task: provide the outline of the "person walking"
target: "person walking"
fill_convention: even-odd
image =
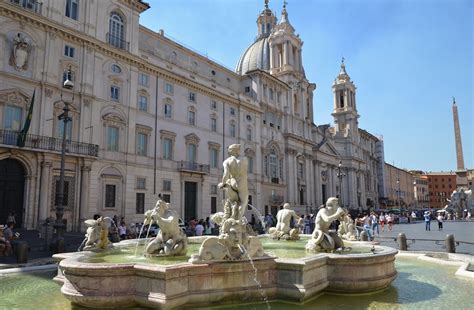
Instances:
[[[382,232],[384,232],[385,221],[386,221],[384,213],[382,212],[379,217],[379,223],[381,227]]]
[[[424,212],[425,229],[426,231],[430,231],[431,214],[431,212],[427,211]]]
[[[443,230],[443,225],[444,217],[440,212],[437,217],[438,225],[438,229],[439,231]]]
[[[363,226],[364,230],[367,234],[368,237],[370,241],[373,241],[373,237],[371,233],[371,225],[372,227],[371,217],[369,214],[365,214],[365,216],[360,220],[363,222]]]
[[[389,231],[391,231],[393,227],[393,222],[394,218],[392,214],[390,213],[389,212],[386,216],[386,219]]]
[[[379,229],[378,218],[376,214],[372,210],[370,218],[372,225],[372,231],[374,232],[374,236],[376,231],[378,236],[379,234]]]

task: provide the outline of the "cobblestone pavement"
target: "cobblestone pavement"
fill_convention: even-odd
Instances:
[[[461,253],[468,253],[474,255],[474,221],[467,222],[465,221],[447,221],[443,223],[443,230],[439,231],[437,221],[431,221],[431,231],[426,231],[424,222],[419,221],[412,224],[395,224],[391,232],[388,230],[386,225],[384,233],[379,226],[380,235],[375,234],[375,241],[381,242],[379,244],[398,248],[398,244],[393,239],[397,238],[398,234],[403,232],[407,238],[408,250],[415,251],[445,251],[444,240],[448,234],[453,234],[456,241],[461,241],[473,243],[473,244],[465,244],[461,243],[456,247],[456,252]],[[417,239],[426,239],[441,240],[440,242],[416,240]]]

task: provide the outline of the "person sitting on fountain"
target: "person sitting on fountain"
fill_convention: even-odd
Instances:
[[[292,218],[298,221],[298,216],[295,211],[290,209],[290,204],[286,202],[283,206],[283,209],[279,210],[277,214],[277,224],[275,228],[271,228],[269,232],[274,239],[293,240],[299,240],[299,228],[290,228],[290,223]]]
[[[333,251],[344,246],[342,239],[337,235],[337,232],[328,230],[332,222],[338,218],[339,218],[346,212],[338,205],[338,198],[332,197],[327,200],[326,205],[321,208],[318,212],[315,221],[315,229],[312,234],[312,238],[307,242],[306,249],[310,251]]]
[[[156,238],[147,245],[146,250],[146,254],[153,254],[171,256],[186,255],[187,240],[185,235],[182,231],[179,226],[177,214],[169,208],[169,204],[159,198],[154,209],[150,210],[145,213],[145,221],[144,225],[151,225],[155,222],[161,228],[156,237]]]

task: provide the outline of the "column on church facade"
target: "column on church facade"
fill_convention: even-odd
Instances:
[[[49,215],[49,204],[48,200],[50,191],[50,181],[52,162],[43,161],[41,164],[40,192],[39,213],[39,223],[37,224],[42,224],[46,219]]]
[[[312,162],[311,158],[307,158],[309,159],[306,159],[306,171],[308,171],[309,172],[307,178],[306,176],[307,181],[307,185],[306,190],[308,194],[308,197],[307,204],[313,206],[315,205],[314,196],[315,192],[314,191],[314,171],[312,166]]]
[[[289,54],[288,47],[288,41],[285,41],[283,44],[283,62],[282,66],[288,65],[288,52]]]
[[[288,52],[289,50],[288,57],[289,59],[288,64],[294,66],[294,58],[293,47],[291,43],[287,42],[288,46]]]
[[[321,174],[321,169],[320,164],[321,164],[318,160],[314,160],[313,162],[314,168],[314,181],[315,201],[315,205],[317,208],[320,204],[321,206],[322,196],[322,189]]]

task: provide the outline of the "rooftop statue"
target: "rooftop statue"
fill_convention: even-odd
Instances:
[[[295,211],[290,209],[290,204],[286,202],[283,206],[283,209],[279,210],[276,217],[277,221],[276,227],[272,227],[269,232],[273,239],[294,240],[299,240],[299,228],[291,228],[290,225],[291,219],[293,218],[295,222],[298,220],[298,216]]]
[[[146,253],[152,255],[175,256],[185,255],[187,250],[187,238],[183,231],[180,228],[178,222],[179,218],[174,210],[171,209],[169,204],[159,198],[154,208],[145,212],[145,216],[144,225],[151,225],[155,223],[159,226],[160,229],[157,235],[146,247]]]
[[[306,245],[306,250],[318,252],[322,251],[332,251],[344,247],[344,244],[342,240],[335,231],[329,231],[330,224],[335,220],[341,217],[345,212],[339,205],[338,198],[330,197],[327,201],[325,206],[322,206],[318,212],[315,221],[315,228],[310,239]]]
[[[258,238],[248,235],[247,228],[247,221],[244,215],[248,202],[247,163],[246,159],[240,157],[240,144],[233,144],[228,147],[228,153],[229,157],[223,162],[223,167],[224,171],[222,181],[217,187],[226,191],[226,198],[223,202],[223,212],[219,212],[212,216],[212,220],[220,226],[219,236],[208,237],[202,244],[198,254],[191,257],[190,262],[230,260],[237,260],[263,256],[263,248]]]

